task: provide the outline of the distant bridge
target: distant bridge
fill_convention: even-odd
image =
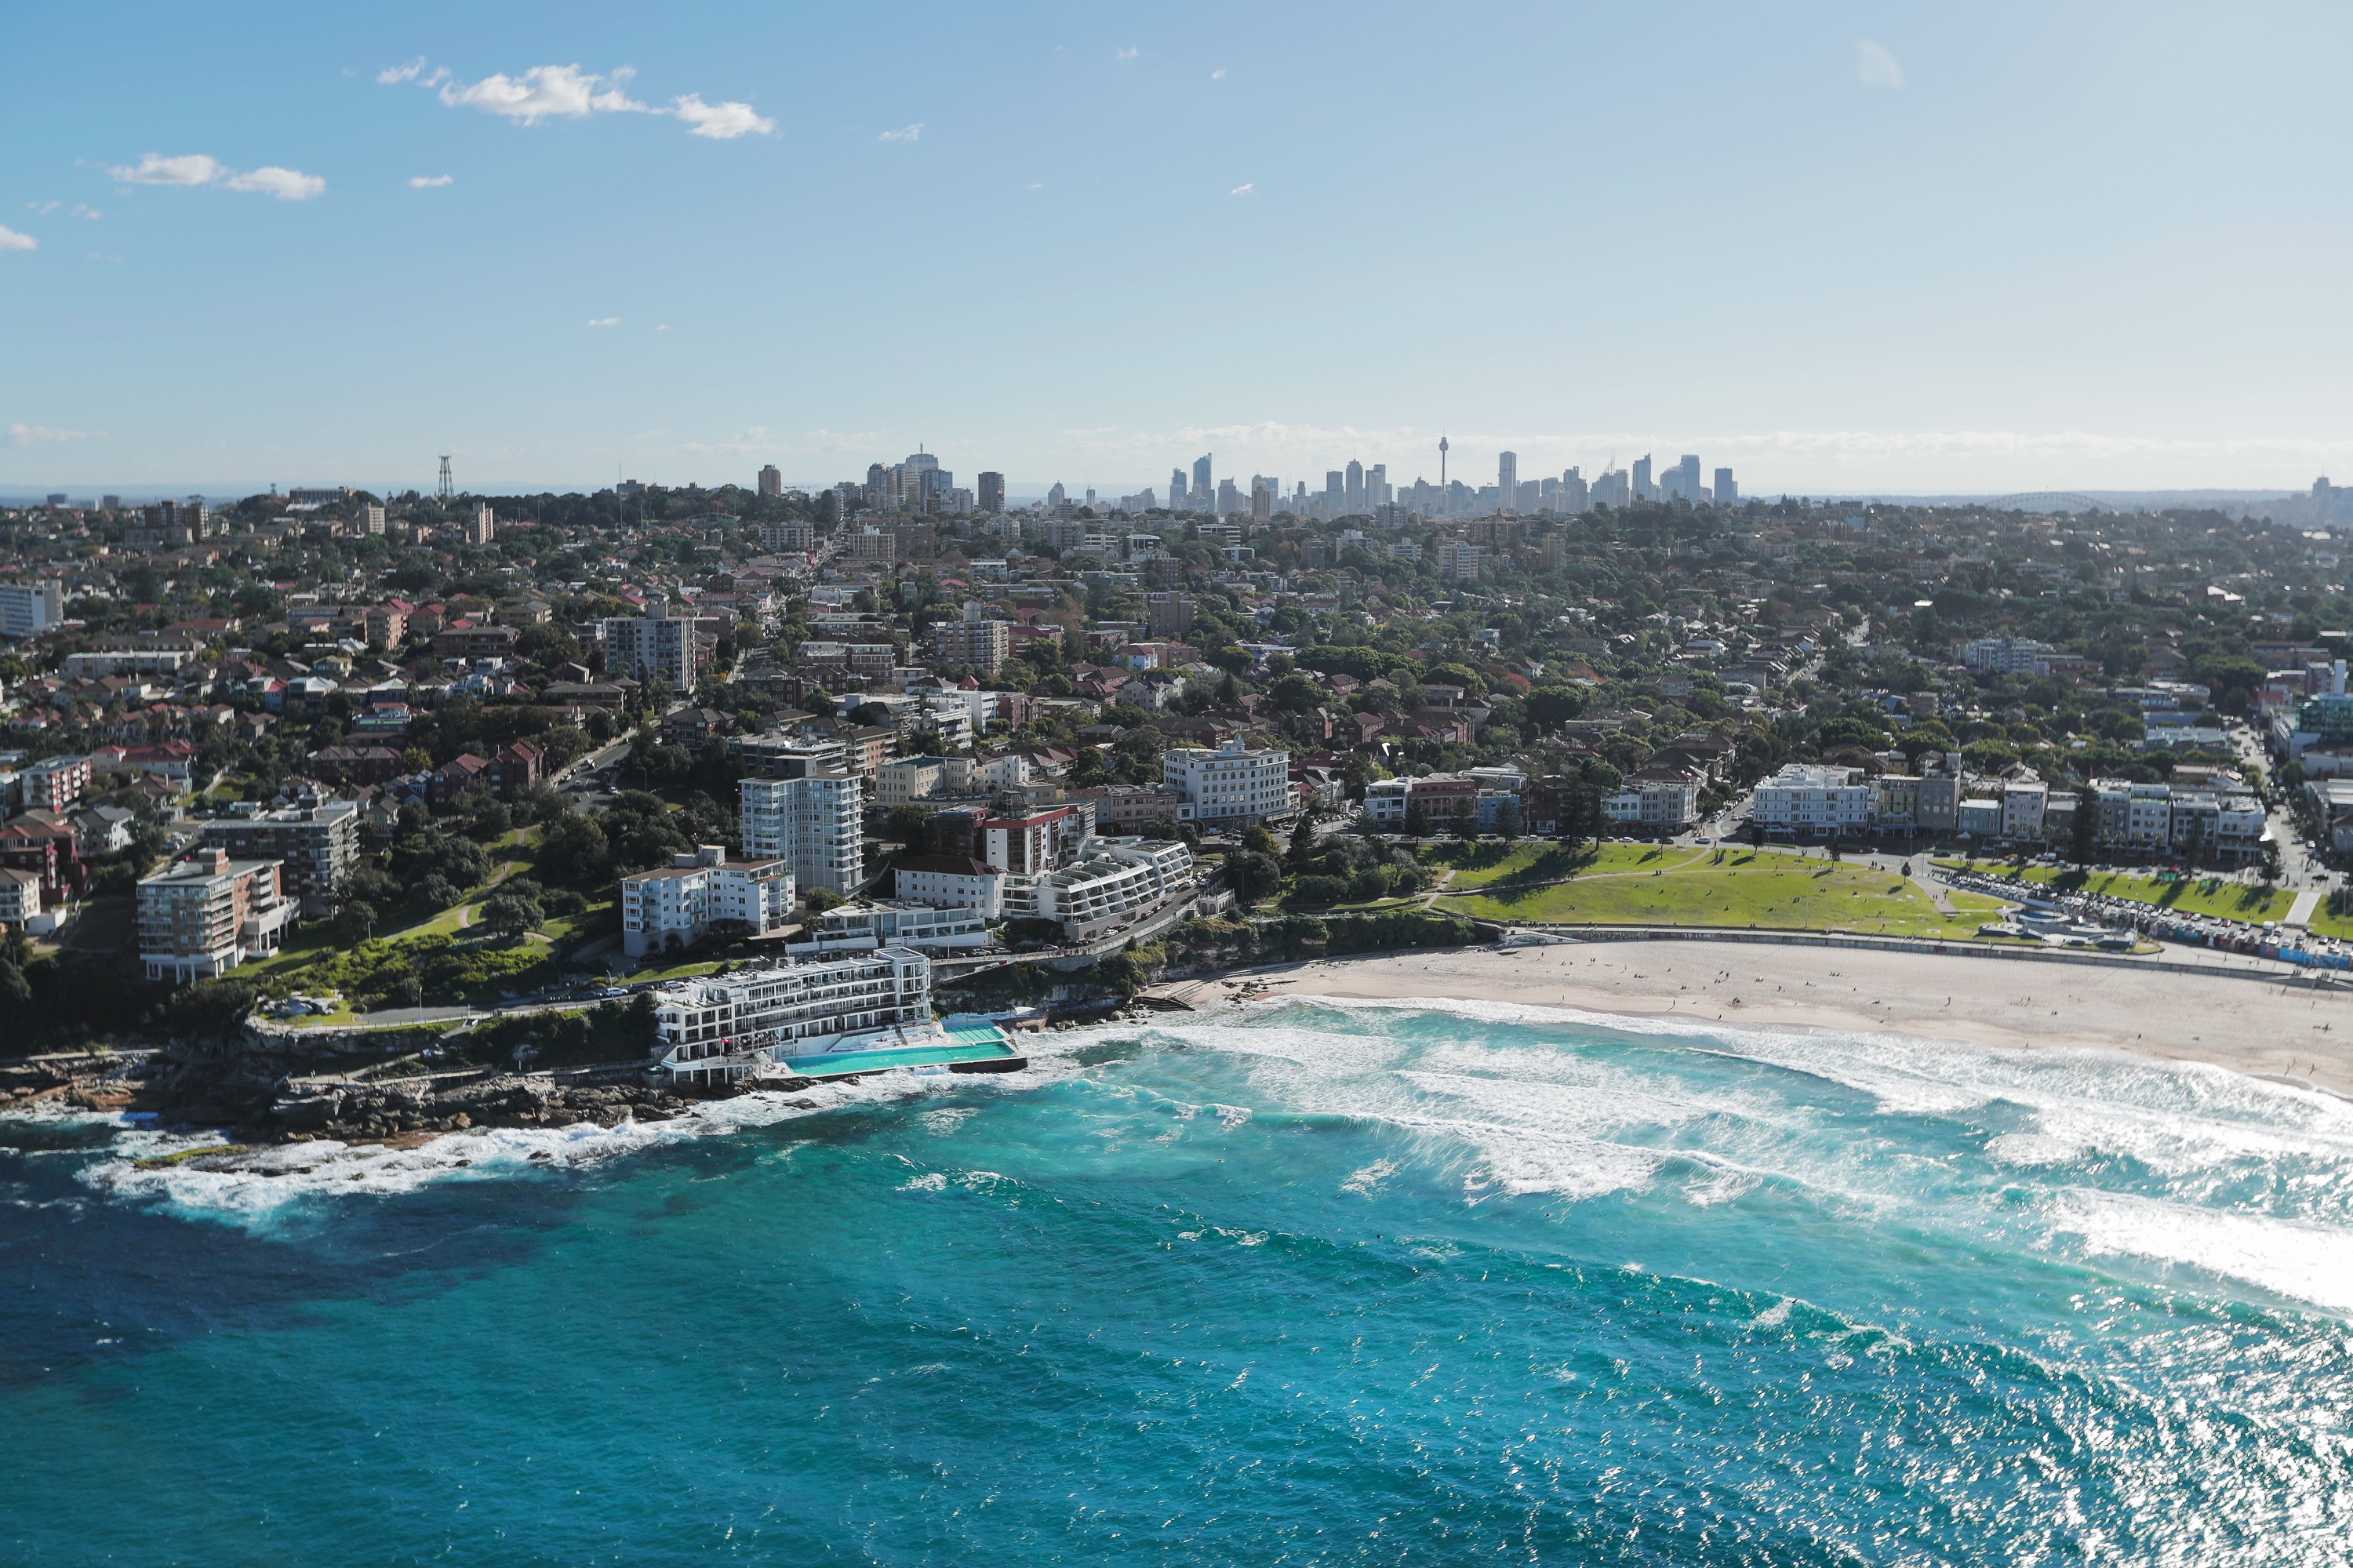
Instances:
[[[1989,498],[1979,503],[1990,509],[2004,511],[2021,511],[2038,514],[2079,514],[2117,510],[2113,505],[2079,493],[2041,492],[2018,493]]]

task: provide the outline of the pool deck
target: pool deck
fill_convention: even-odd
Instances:
[[[1028,1065],[992,1021],[958,1014],[917,1035],[922,1044],[909,1042],[860,1050],[833,1051],[776,1059],[775,1067],[797,1079],[819,1080],[914,1067],[943,1067],[951,1072],[982,1073],[1018,1071]],[[874,1036],[907,1042],[908,1031],[895,1030]]]

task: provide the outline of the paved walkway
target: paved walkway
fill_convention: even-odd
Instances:
[[[2324,895],[2324,890],[2314,888],[2298,893],[2293,906],[2283,920],[2283,925],[2303,928],[2307,927]]]

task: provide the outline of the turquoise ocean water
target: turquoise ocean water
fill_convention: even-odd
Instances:
[[[1548,1010],[1287,1003],[1059,1038],[1029,1075],[874,1082],[786,1104],[730,1101],[699,1130],[492,1134],[403,1156],[294,1149],[273,1177],[134,1172],[124,1159],[159,1140],[86,1122],[0,1122],[0,1562],[39,1564],[1472,1563],[2343,1564],[2353,1552],[2353,1107],[2216,1071],[2061,1052],[2025,1056],[1873,1037],[1651,1029]]]

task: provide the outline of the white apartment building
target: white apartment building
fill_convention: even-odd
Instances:
[[[898,900],[949,910],[972,910],[991,920],[1001,918],[1004,874],[990,868],[986,863],[966,856],[928,855],[903,857],[894,869],[894,890]]]
[[[697,683],[699,651],[694,620],[672,618],[667,598],[658,595],[649,598],[643,617],[606,619],[598,623],[607,652],[607,676],[626,674],[645,683],[691,693]]]
[[[1611,823],[1637,826],[1646,829],[1679,829],[1696,818],[1700,786],[1691,779],[1644,779],[1629,781],[1621,789],[1602,799],[1603,816]]]
[[[875,773],[876,806],[886,812],[940,793],[946,773],[940,758],[929,757],[899,758],[884,763]]]
[[[37,874],[12,867],[0,867],[0,927],[26,927],[39,916],[43,907],[41,878]]]
[[[842,906],[816,916],[804,941],[788,945],[787,952],[869,950],[896,945],[928,951],[967,949],[988,947],[992,942],[987,918],[976,907],[935,907],[913,902],[875,900]]]
[[[820,888],[849,897],[864,883],[863,851],[864,779],[838,769],[810,769],[797,778],[744,779],[739,785],[742,846],[745,860],[779,859],[786,862],[802,894]]]
[[[1874,792],[1862,769],[1815,764],[1790,763],[1755,788],[1750,819],[1768,829],[1803,837],[1860,832],[1871,825]]]
[[[659,1067],[690,1083],[733,1082],[767,1060],[824,1052],[845,1036],[901,1024],[927,1024],[931,1019],[931,959],[913,948],[892,945],[871,952],[808,959],[669,983],[654,992]]]
[[[53,581],[26,584],[0,584],[0,636],[17,638],[37,636],[57,628],[63,620],[64,594],[62,585]]]
[[[21,771],[20,781],[25,809],[66,812],[72,810],[87,794],[92,780],[92,769],[88,757],[57,757],[29,765]]]
[[[218,977],[248,959],[274,951],[297,917],[298,905],[283,894],[278,861],[232,861],[225,849],[211,847],[196,851],[136,885],[136,939],[148,979],[185,982]]]
[[[1065,940],[1087,940],[1154,913],[1188,886],[1193,856],[1183,843],[1172,841],[1091,840],[1079,858],[1067,867],[1028,876],[1008,875],[1003,885],[1003,909],[1007,917],[1050,919],[1062,924]]]
[[[1163,754],[1163,783],[1179,792],[1178,820],[1215,823],[1250,823],[1293,810],[1293,790],[1289,776],[1289,754],[1280,749],[1248,750],[1238,736],[1216,749],[1195,747],[1172,748]]]
[[[83,650],[69,654],[62,662],[63,673],[70,677],[98,679],[117,675],[174,675],[202,652],[203,643],[194,634],[161,633],[153,635],[116,635],[93,638]]]
[[[2005,784],[2002,796],[2001,836],[2016,841],[2039,841],[2043,837],[2048,798],[2048,787],[2038,781],[2020,781]]]
[[[739,923],[743,935],[762,936],[788,923],[797,894],[791,867],[783,858],[730,860],[722,846],[712,845],[674,858],[671,866],[622,877],[619,896],[625,953],[638,959],[665,950],[673,937],[681,947],[691,946],[722,921]]]

